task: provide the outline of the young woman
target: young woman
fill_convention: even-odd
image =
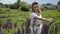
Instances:
[[[33,29],[33,34],[37,31],[38,31],[38,34],[41,34],[42,27],[43,25],[42,20],[45,21],[52,22],[53,19],[51,18],[47,19],[42,17],[41,13],[41,9],[39,8],[39,4],[37,2],[33,2],[32,4],[32,8],[30,16]]]

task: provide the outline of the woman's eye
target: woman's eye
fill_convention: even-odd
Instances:
[[[38,6],[37,6],[33,8],[38,8]]]

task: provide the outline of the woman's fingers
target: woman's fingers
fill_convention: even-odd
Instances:
[[[49,20],[48,18],[48,22],[54,22],[54,19],[50,18]]]
[[[55,20],[51,18],[47,19],[47,22],[54,22]]]

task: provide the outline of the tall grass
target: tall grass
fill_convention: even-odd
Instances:
[[[0,17],[3,16],[5,16],[5,18],[0,18],[0,19],[4,25],[5,22],[6,24],[7,18],[8,20],[9,18],[14,26],[14,22],[17,22],[18,26],[17,24],[17,28],[15,28],[13,27],[10,31],[9,33],[8,30],[9,29],[4,29],[5,34],[14,34],[14,31],[18,29],[20,27],[21,27],[22,22],[26,22],[26,19],[30,17],[30,12],[28,11],[29,12],[20,11],[22,10],[16,11],[18,10],[13,10],[7,11],[4,9],[6,13],[2,13],[1,12]],[[42,11],[42,16],[46,18],[54,18],[57,23],[60,23],[60,12],[56,10],[45,10],[47,11]],[[60,34],[60,25],[59,27],[58,34]]]

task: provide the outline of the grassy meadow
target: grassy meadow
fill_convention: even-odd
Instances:
[[[17,27],[16,28],[12,27],[12,29],[8,32],[8,29],[4,29],[4,32],[5,34],[14,34],[14,31],[16,31],[19,27],[21,27],[21,24],[24,22],[25,23],[27,18],[29,18],[30,15],[30,12],[29,11],[21,11],[21,10],[19,10],[17,11],[17,9],[15,10],[14,9],[12,10],[12,9],[8,10],[6,8],[1,10],[3,10],[3,12],[1,11],[2,13],[0,14],[0,17],[4,17],[4,18],[0,18],[1,21],[2,21],[2,24],[5,24],[7,20],[7,19],[10,19],[13,25],[14,25],[14,22],[17,22]],[[45,10],[45,11],[42,11],[42,16],[46,18],[54,18],[56,23],[60,23],[60,12],[56,10]],[[60,34],[60,24],[58,28],[58,34]],[[5,12],[3,13],[3,12]]]

